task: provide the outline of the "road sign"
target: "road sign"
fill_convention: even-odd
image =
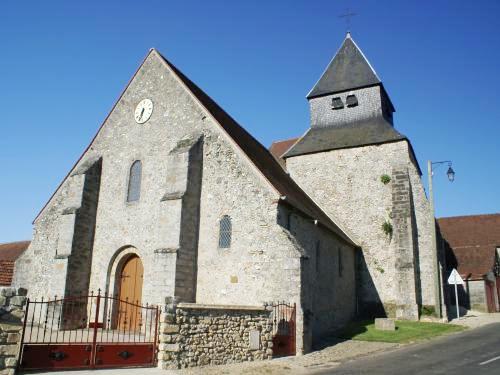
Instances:
[[[458,293],[457,289],[457,285],[464,285],[464,281],[463,280],[459,274],[456,269],[453,269],[448,279],[448,284],[453,285],[454,285],[455,292],[456,310],[457,315],[457,319],[460,319],[459,310]]]
[[[463,280],[459,274],[456,269],[453,269],[448,279],[448,284],[453,285],[464,285],[464,281]]]

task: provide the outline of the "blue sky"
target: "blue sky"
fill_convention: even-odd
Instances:
[[[500,54],[500,2],[492,0],[383,1],[379,0],[347,1],[232,1],[32,1],[3,1],[0,7],[0,108],[1,114],[0,161],[3,167],[0,183],[0,242],[30,238],[32,220],[85,148],[149,48],[157,48],[220,104],[267,147],[274,140],[301,135],[308,126],[309,117],[306,96],[344,39],[347,24],[338,17],[349,5],[358,15],[352,21],[352,35],[381,78],[396,108],[395,127],[410,138],[423,171],[427,160],[452,160],[457,175],[455,183],[446,182],[446,167],[439,168],[434,178],[437,216],[500,212],[499,173],[500,106],[497,91],[500,86],[499,62]]]

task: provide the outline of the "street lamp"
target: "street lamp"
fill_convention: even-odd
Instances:
[[[428,163],[428,173],[429,195],[431,221],[430,221],[433,227],[431,231],[431,244],[435,258],[434,261],[434,267],[435,282],[434,286],[435,304],[435,310],[440,319],[442,316],[442,311],[440,287],[441,274],[439,266],[439,259],[437,247],[437,240],[435,216],[435,212],[432,180],[434,171],[433,166],[439,166],[444,164],[448,164],[447,176],[449,181],[453,182],[455,178],[455,173],[452,167],[452,161],[445,161],[433,162],[429,160]]]

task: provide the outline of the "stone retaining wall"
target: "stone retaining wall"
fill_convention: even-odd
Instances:
[[[271,309],[264,306],[247,306],[207,305],[184,303],[176,304],[174,300],[168,299],[165,311],[161,316],[158,367],[165,369],[173,369],[205,365],[214,365],[272,358],[272,330]]]
[[[23,288],[1,287],[0,290],[0,375],[8,374],[11,375],[15,373],[18,360],[19,348],[22,325],[21,325],[24,315],[24,306],[26,302],[27,290]]]

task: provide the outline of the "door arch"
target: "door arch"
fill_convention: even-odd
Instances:
[[[119,301],[117,315],[117,329],[125,331],[135,331],[139,330],[142,323],[141,309],[140,308],[142,301],[142,294],[144,267],[140,258],[137,254],[132,254],[124,260],[122,267],[117,268],[118,273],[116,277],[118,284],[118,297]]]

